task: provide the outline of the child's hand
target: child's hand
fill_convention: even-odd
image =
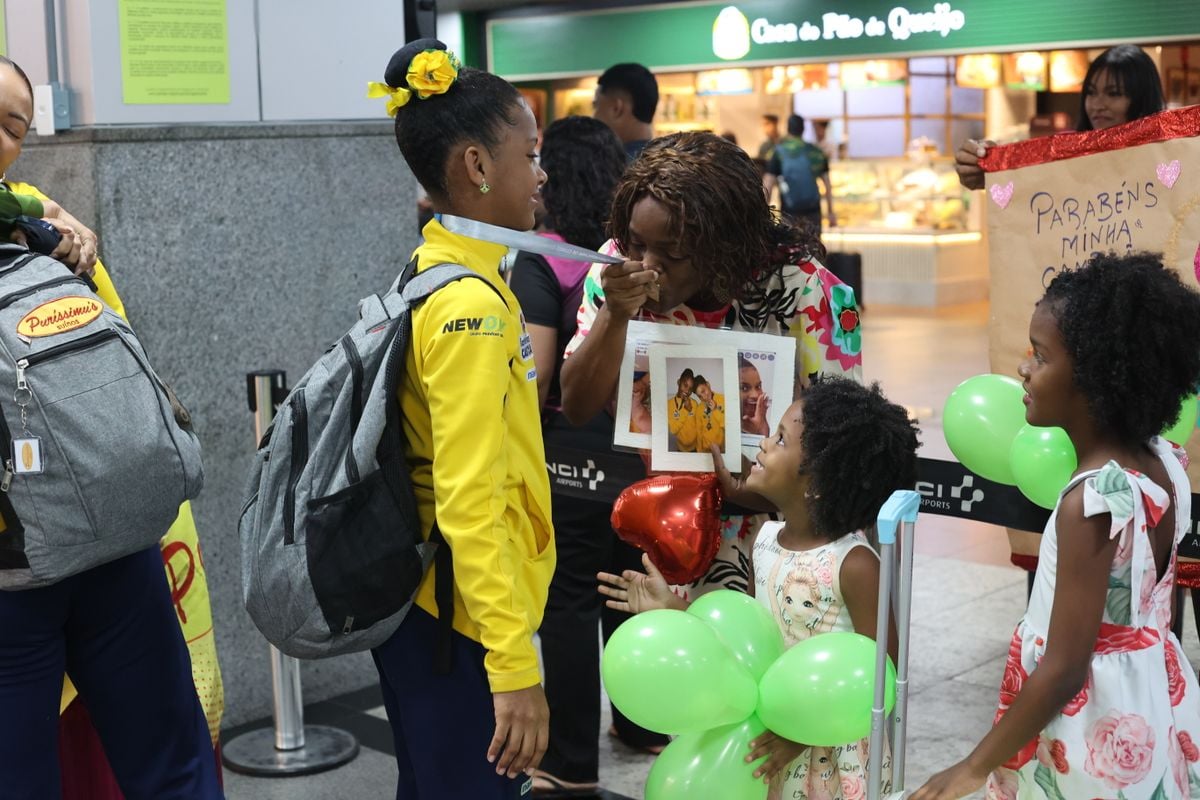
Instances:
[[[634,614],[656,609],[670,609],[685,610],[688,604],[672,592],[668,584],[648,556],[644,554],[642,560],[647,572],[643,574],[632,570],[627,570],[620,576],[604,572],[598,573],[597,578],[600,582],[599,592],[609,598],[606,602],[608,608]]]
[[[720,449],[717,445],[713,444],[710,449],[714,462],[714,470],[719,481],[724,499],[737,505],[753,510],[770,512],[778,510],[773,503],[755,492],[744,489],[745,477],[749,472],[750,466],[749,460],[742,456],[743,464],[742,475],[736,479],[725,465]]]
[[[755,778],[762,778],[767,784],[810,746],[785,739],[767,730],[767,732],[751,741],[749,745],[751,752],[745,759],[748,764],[766,757],[766,760],[756,768],[753,774]]]
[[[987,779],[987,773],[976,772],[966,761],[962,761],[950,768],[935,775],[920,788],[910,796],[910,800],[957,800],[970,794],[983,786]]]

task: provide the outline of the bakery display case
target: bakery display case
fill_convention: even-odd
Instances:
[[[987,255],[982,220],[984,194],[967,191],[959,184],[952,159],[921,154],[902,159],[837,161],[831,164],[830,177],[838,226],[823,231],[823,242],[830,251],[856,252],[862,254],[864,302],[870,304],[933,307],[986,300],[988,293]]]
[[[830,165],[830,179],[839,227],[856,232],[884,231],[889,232],[931,233],[979,231],[978,222],[970,215],[971,193],[959,184],[952,159],[928,158],[919,160],[905,159],[837,161]]]

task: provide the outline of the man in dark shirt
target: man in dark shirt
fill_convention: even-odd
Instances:
[[[630,161],[637,157],[646,144],[654,136],[652,123],[659,97],[657,81],[651,72],[644,66],[634,63],[625,63],[612,66],[600,76],[593,100],[593,116],[608,125],[622,142]]]
[[[757,159],[768,163],[774,154],[775,147],[780,139],[779,118],[776,114],[764,114],[762,118],[762,131],[765,138],[758,150]]]

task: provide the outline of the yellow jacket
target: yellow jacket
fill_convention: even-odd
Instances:
[[[695,414],[698,404],[695,399],[683,398],[674,395],[667,400],[668,424],[668,432],[676,437],[679,452],[697,452],[698,438],[698,429]]]
[[[725,450],[725,424],[726,420],[724,395],[719,393],[713,393],[713,405],[711,409],[702,399],[698,403],[698,412],[696,416],[696,422],[698,433],[698,445],[697,452],[708,453],[711,445],[716,444],[720,449]]]
[[[452,553],[454,580],[454,630],[484,645],[486,669],[492,692],[516,691],[541,682],[532,636],[540,625],[555,564],[548,477],[545,464],[534,362],[518,302],[502,279],[498,267],[507,251],[506,247],[451,234],[436,219],[424,227],[425,243],[416,250],[419,271],[443,262],[462,264],[487,280],[462,279],[440,290],[413,313],[413,338],[400,394],[409,461],[422,525],[427,537],[435,517]],[[436,616],[433,569],[426,574],[416,597],[417,606]]]

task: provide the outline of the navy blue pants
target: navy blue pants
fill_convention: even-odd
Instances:
[[[156,546],[42,588],[0,594],[0,794],[7,800],[45,800],[61,796],[57,741],[63,673],[69,674],[90,714],[118,782],[127,800],[218,800],[222,797],[207,723],[193,684],[189,655],[170,596],[159,550]]]
[[[434,657],[439,630],[436,618],[414,605],[395,633],[372,653],[380,676],[386,711],[393,732],[399,775],[396,800],[450,800],[455,797],[474,800],[513,800],[528,796],[532,781],[524,774],[512,779],[497,774],[495,766],[487,761],[487,751],[495,731],[493,700],[484,667],[485,648],[455,631],[453,635],[453,667],[449,675],[435,674]]]

